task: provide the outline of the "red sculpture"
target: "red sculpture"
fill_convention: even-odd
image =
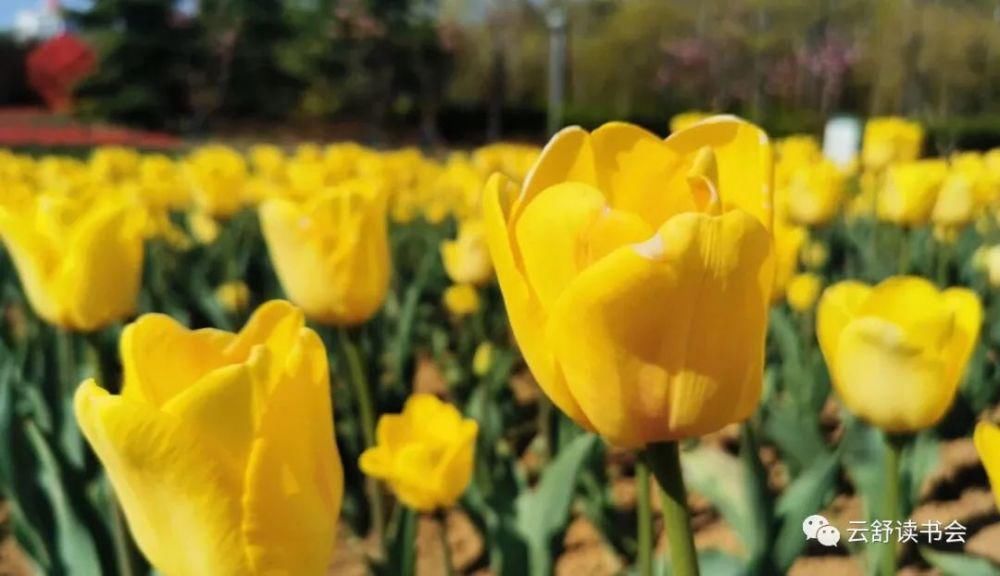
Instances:
[[[96,65],[96,56],[93,50],[81,40],[70,34],[64,32],[41,44],[29,53],[27,60],[27,70],[29,83],[42,97],[50,109],[57,111],[66,111],[72,107],[72,89],[81,80],[93,71]]]

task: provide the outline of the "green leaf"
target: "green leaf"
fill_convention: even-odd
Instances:
[[[698,554],[699,573],[708,576],[747,576],[750,572],[742,559],[717,550],[706,550]],[[656,576],[670,576],[673,572],[665,556],[658,553],[654,559],[653,571]],[[629,574],[636,574],[634,567]]]
[[[902,464],[901,479],[907,491],[907,509],[902,511],[905,517],[909,514],[912,503],[918,502],[920,489],[925,478],[937,468],[940,458],[939,442],[933,431],[929,430],[918,434],[905,452]]]
[[[102,574],[102,568],[96,546],[91,533],[74,511],[62,479],[58,463],[48,444],[36,426],[30,421],[25,424],[28,439],[37,456],[40,466],[38,473],[38,481],[47,494],[55,518],[57,534],[57,549],[64,565],[71,568],[75,574]]]
[[[748,492],[749,480],[747,470],[737,458],[715,447],[700,445],[694,449],[685,451],[681,460],[685,481],[689,489],[697,492],[709,500],[748,546],[755,541],[755,533],[759,528],[752,517],[750,508],[751,496]]]
[[[776,507],[777,514],[782,520],[775,546],[775,561],[782,574],[789,568],[806,544],[806,540],[801,528],[803,519],[818,512],[824,505],[834,489],[838,468],[838,458],[836,453],[830,453],[816,461],[792,482],[778,500]]]
[[[515,502],[517,532],[523,537],[528,545],[532,559],[532,574],[536,576],[547,575],[550,570],[551,558],[550,541],[567,523],[577,478],[582,466],[598,444],[598,437],[592,434],[585,434],[576,438],[560,451],[543,472],[536,488],[520,493]]]
[[[931,565],[939,570],[945,576],[1000,576],[1000,567],[984,558],[966,554],[942,552],[925,546],[919,548],[920,555]]]

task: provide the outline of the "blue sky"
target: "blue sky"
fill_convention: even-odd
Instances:
[[[37,10],[44,5],[44,0],[0,0],[0,29],[8,29],[12,27],[16,14],[23,10]],[[88,4],[89,0],[61,0],[60,4],[69,7],[77,8]]]

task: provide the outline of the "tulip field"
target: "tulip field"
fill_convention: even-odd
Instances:
[[[1000,151],[959,151],[933,158],[920,124],[899,117],[868,120],[858,156],[844,165],[825,158],[814,135],[768,136],[762,128],[735,117],[689,113],[655,133],[628,123],[561,130],[546,143],[497,143],[469,150],[375,149],[352,143],[298,145],[199,143],[168,153],[105,145],[78,153],[0,152],[0,575],[228,576],[245,575],[577,575],[1000,574],[1000,202]]]

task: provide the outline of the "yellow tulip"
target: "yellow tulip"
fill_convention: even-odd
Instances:
[[[182,179],[178,168],[174,161],[164,154],[151,154],[142,157],[139,166],[139,184],[141,188],[143,200],[152,207],[164,210],[178,210],[187,206],[190,200],[189,191]]]
[[[819,162],[801,167],[792,173],[787,187],[784,191],[785,211],[791,221],[799,224],[813,226],[821,225],[830,221],[837,215],[843,198],[844,184],[844,176],[836,165],[829,161],[824,160]]]
[[[927,223],[933,209],[939,190],[947,175],[947,164],[942,160],[925,160],[892,165],[888,168],[885,184],[877,197],[877,214],[880,219],[900,225],[919,225]]]
[[[125,383],[120,395],[111,395],[92,380],[85,381],[75,394],[75,413],[83,433],[107,471],[136,542],[154,567],[168,576],[205,575],[323,574],[330,563],[343,491],[342,468],[335,443],[326,352],[318,335],[304,326],[303,314],[285,301],[273,301],[261,306],[239,334],[210,329],[190,331],[167,316],[148,313],[126,328],[120,341]]]
[[[940,420],[950,407],[978,337],[982,318],[981,304],[974,292],[963,288],[951,288],[940,292],[927,280],[915,277],[893,277],[874,287],[852,281],[838,283],[825,291],[818,306],[817,336],[835,388],[845,405],[853,412],[870,423],[891,433],[913,432],[932,426]]]
[[[453,282],[480,285],[487,283],[493,276],[493,268],[486,242],[485,229],[482,223],[478,221],[469,221],[461,223],[456,240],[447,240],[442,243],[440,250],[446,273]]]
[[[187,224],[192,236],[200,243],[208,246],[217,240],[220,233],[220,225],[212,216],[200,210],[195,210],[188,213],[187,218]]]
[[[455,284],[446,289],[443,297],[443,301],[447,310],[455,316],[460,317],[471,315],[478,311],[480,307],[480,300],[476,288],[469,284]]]
[[[385,481],[399,500],[412,509],[425,512],[454,505],[466,489],[471,479],[478,426],[474,420],[464,418],[454,405],[443,402],[431,394],[417,393],[407,399],[402,414],[386,414],[379,418],[376,431],[377,443],[362,454],[359,461],[360,468],[366,475]]]
[[[802,249],[801,254],[801,259],[805,265],[812,269],[818,269],[825,266],[829,259],[829,251],[824,243],[817,241],[808,241]]]
[[[805,313],[812,309],[822,288],[822,279],[815,274],[809,273],[795,275],[788,284],[786,298],[789,305],[792,309],[800,313]]]
[[[19,209],[0,208],[0,235],[14,264],[29,302],[36,313],[49,323],[72,330],[93,331],[132,315],[136,306],[143,268],[145,219],[143,211],[113,196],[74,201],[68,199],[43,195]]]
[[[360,181],[348,183],[326,189],[301,202],[282,198],[267,200],[259,209],[262,230],[279,280],[289,298],[309,316],[317,321],[337,325],[351,325],[365,322],[379,310],[387,293],[390,275],[390,257],[387,234],[385,197],[378,188]]]
[[[477,346],[474,355],[472,364],[473,372],[476,376],[481,377],[485,376],[489,371],[493,364],[494,350],[493,345],[489,342],[483,342]]]
[[[988,281],[992,288],[1000,288],[1000,245],[978,248],[973,255],[973,265],[978,270],[986,272]]]
[[[551,139],[520,190],[500,174],[490,179],[484,195],[484,216],[490,250],[515,337],[533,374],[552,401],[575,421],[619,446],[632,447],[707,433],[747,417],[759,403],[767,309],[773,276],[771,225],[771,149],[765,134],[755,126],[731,116],[707,119],[664,140],[628,123],[609,123],[591,133],[575,127],[565,129]]]
[[[781,139],[775,142],[776,163],[775,170],[775,187],[780,190],[786,187],[795,173],[801,169],[822,161],[822,154],[819,143],[812,135],[793,135]]]
[[[775,252],[775,269],[772,296],[772,300],[779,300],[784,297],[788,284],[795,275],[799,268],[799,260],[803,247],[808,240],[809,235],[806,228],[799,226],[789,225],[777,220],[773,231]]]
[[[216,288],[215,293],[215,298],[226,311],[233,312],[242,312],[247,308],[250,302],[250,291],[248,287],[244,282],[236,280],[224,283]]]
[[[966,176],[953,170],[949,173],[941,186],[932,210],[931,219],[937,225],[952,228],[956,228],[967,225],[975,218],[978,209],[975,188],[975,183],[970,181]]]
[[[865,126],[861,154],[862,162],[867,170],[880,170],[895,162],[910,162],[915,160],[919,157],[923,143],[924,133],[923,129],[918,123],[897,117],[884,117],[870,119]]]
[[[202,146],[184,162],[187,174],[191,182],[194,200],[200,210],[216,218],[227,218],[242,209],[246,203],[245,190],[247,175],[247,168],[245,159],[233,149],[219,145]]]
[[[991,423],[981,422],[976,425],[974,436],[974,444],[988,476],[997,506],[1000,507],[1000,428]]]
[[[266,144],[259,144],[250,147],[248,153],[252,167],[257,176],[270,181],[278,181],[283,180],[285,173],[285,154],[278,146]]]

